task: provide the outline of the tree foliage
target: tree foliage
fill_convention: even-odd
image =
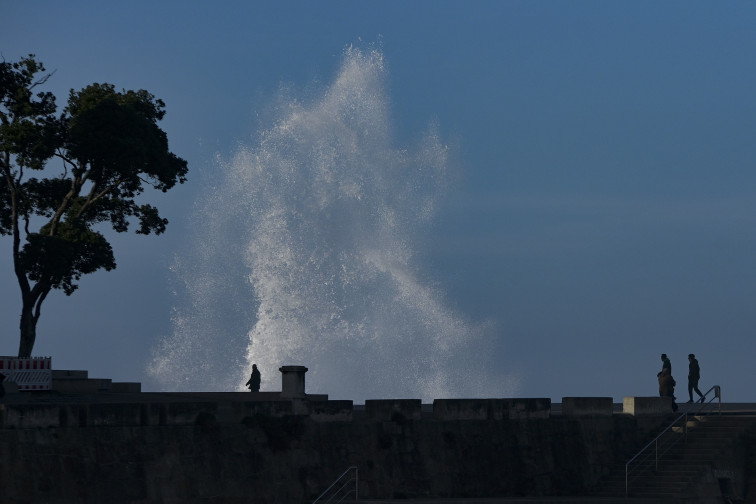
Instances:
[[[116,232],[126,232],[132,223],[137,222],[136,234],[162,234],[168,223],[151,204],[138,204],[136,199],[149,187],[165,192],[186,180],[187,162],[169,151],[167,135],[157,124],[165,116],[165,104],[145,90],[119,92],[110,84],[92,84],[79,91],[71,90],[64,110],[58,115],[54,96],[48,92],[36,92],[51,76],[33,54],[16,62],[0,62],[0,235],[11,236],[14,270],[22,295],[19,357],[31,355],[42,303],[52,289],[61,289],[69,296],[75,291],[82,276],[101,269],[112,270],[116,265],[112,247],[100,230],[108,224]]]

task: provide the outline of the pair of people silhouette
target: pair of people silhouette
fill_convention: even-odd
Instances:
[[[673,411],[677,411],[678,407],[675,401],[674,388],[676,384],[671,371],[671,362],[666,354],[661,354],[661,359],[663,363],[662,370],[657,374],[659,385],[659,393],[661,397],[672,397],[672,407]],[[689,365],[688,386],[689,399],[688,403],[693,403],[693,390],[697,393],[700,398],[700,402],[704,402],[704,396],[698,388],[698,383],[700,379],[700,367],[694,354],[688,354]]]

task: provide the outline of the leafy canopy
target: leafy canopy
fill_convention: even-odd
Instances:
[[[148,187],[165,192],[186,180],[187,162],[169,151],[167,135],[157,124],[165,116],[165,103],[146,91],[117,91],[112,84],[92,84],[79,91],[71,90],[64,110],[58,115],[54,96],[48,92],[34,92],[53,75],[45,73],[45,68],[32,54],[16,62],[0,62],[0,235],[13,236],[14,266],[26,307],[27,299],[40,304],[51,288],[62,289],[67,295],[73,293],[81,276],[101,269],[112,270],[116,265],[112,247],[99,230],[105,222],[117,232],[126,232],[133,221],[137,223],[136,234],[164,233],[167,222],[151,204],[140,204],[136,201]]]

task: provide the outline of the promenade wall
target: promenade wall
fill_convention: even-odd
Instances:
[[[6,405],[0,416],[0,485],[4,503],[300,503],[311,502],[351,465],[359,468],[359,498],[484,497],[565,495],[585,495],[615,464],[620,463],[667,418],[614,414],[588,404],[597,414],[571,413],[567,415],[552,415],[550,399],[502,399],[436,400],[433,405],[422,405],[419,400],[367,400],[364,406],[354,406],[351,401],[329,401],[324,395],[284,400],[276,393],[176,394],[143,393],[79,398],[69,395]]]
[[[283,366],[282,392],[142,393],[139,383],[120,384],[88,377],[85,371],[54,371],[51,392],[19,392],[11,386],[0,409],[0,501],[4,504],[96,504],[304,503],[311,502],[350,466],[357,466],[359,499],[386,499],[587,496],[601,478],[623,463],[674,417],[668,397],[626,398],[619,412],[609,397],[568,397],[554,410],[550,398],[440,399],[425,405],[418,399],[366,400],[364,406],[304,392],[304,366]],[[756,447],[754,439],[742,446]]]

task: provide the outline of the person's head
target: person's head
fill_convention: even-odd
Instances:
[[[255,371],[257,369],[257,365],[256,364],[252,364],[254,365],[252,366]]]
[[[691,361],[695,359],[695,355],[691,353],[691,354],[688,355],[688,359]]]
[[[661,359],[662,361],[667,360],[667,356],[664,352],[662,355],[661,353]]]

